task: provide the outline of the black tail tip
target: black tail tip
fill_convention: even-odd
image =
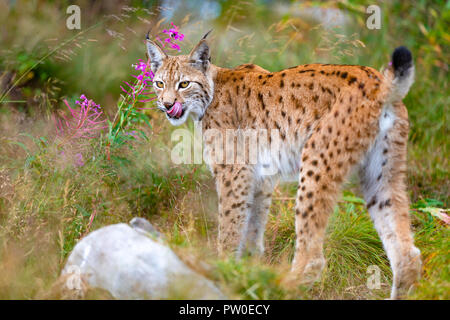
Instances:
[[[413,63],[412,56],[410,50],[403,46],[399,46],[401,47],[396,48],[393,53],[392,56],[392,64],[395,72],[397,75],[397,73],[401,76],[403,75],[405,71],[412,67]]]

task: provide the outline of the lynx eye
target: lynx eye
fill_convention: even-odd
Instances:
[[[179,88],[187,88],[189,84],[189,81],[183,81],[179,83]]]
[[[155,82],[157,87],[159,88],[163,88],[164,87],[164,83],[161,81],[157,81]]]

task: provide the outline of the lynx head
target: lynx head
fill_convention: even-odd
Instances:
[[[190,114],[194,120],[201,120],[213,97],[214,86],[210,63],[210,51],[206,39],[208,32],[193,49],[189,55],[170,56],[165,53],[160,46],[148,39],[147,40],[147,52],[151,62],[151,68],[154,75],[153,85],[157,98],[157,105],[159,109],[166,113],[166,116],[172,125],[182,125],[186,120]]]

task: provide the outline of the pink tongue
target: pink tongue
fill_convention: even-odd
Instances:
[[[182,109],[181,103],[178,102],[177,101],[167,113],[169,116],[173,117],[177,117],[177,118],[181,116],[183,110]]]

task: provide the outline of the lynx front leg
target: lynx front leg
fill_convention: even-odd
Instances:
[[[264,250],[264,236],[267,220],[269,209],[271,204],[272,194],[274,186],[272,179],[265,179],[255,187],[253,196],[252,194],[252,206],[244,227],[243,240],[240,244],[238,251],[240,255],[246,251],[252,254],[259,256],[263,254]]]
[[[254,191],[253,174],[252,170],[245,166],[222,165],[218,167],[216,177],[216,182],[219,201],[219,229],[218,244],[219,254],[222,255],[230,251],[235,252],[238,257],[241,253],[239,249],[242,247],[241,242],[245,242],[246,222],[251,211],[252,201],[252,196]]]

